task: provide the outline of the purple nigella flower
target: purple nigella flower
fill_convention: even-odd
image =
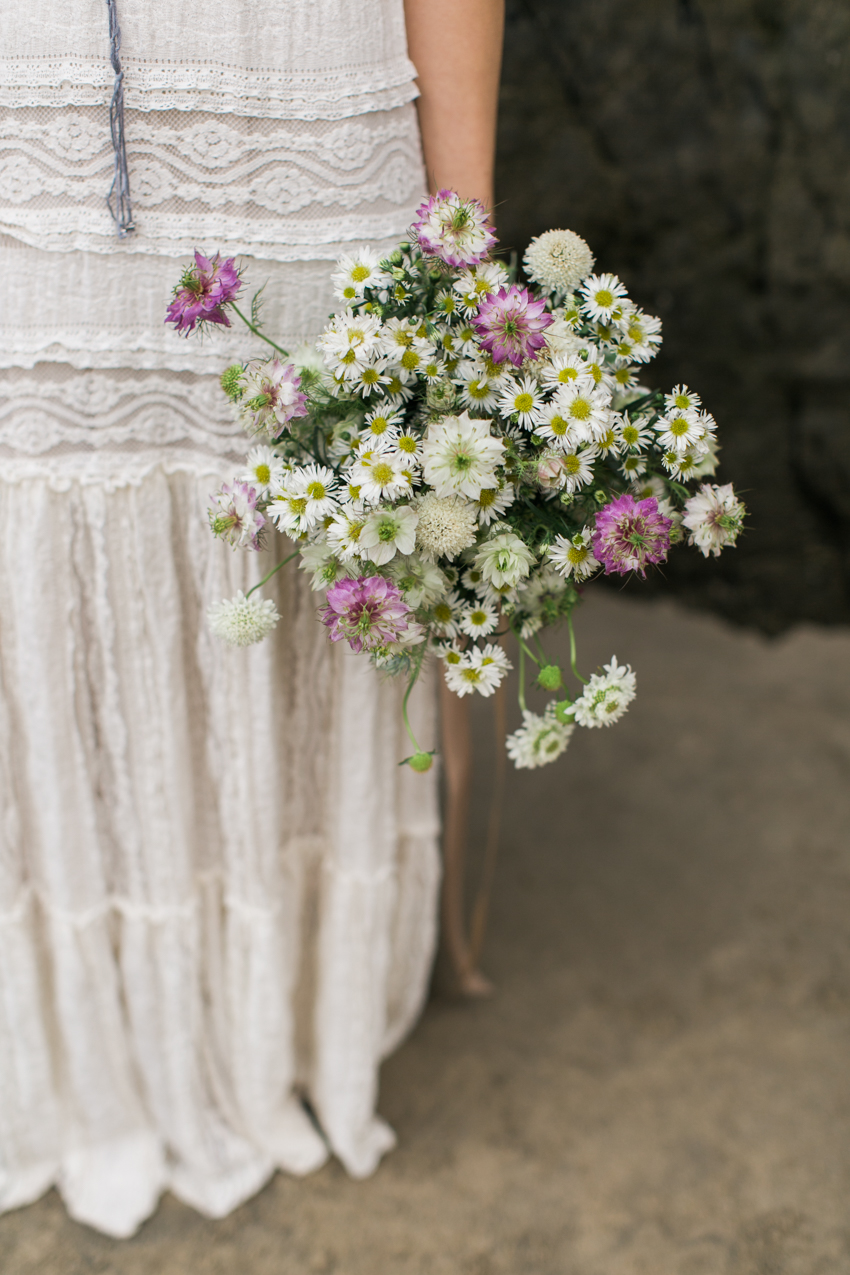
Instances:
[[[167,310],[166,323],[173,323],[178,331],[188,334],[196,327],[208,323],[230,326],[230,320],[223,307],[233,300],[242,285],[232,257],[222,262],[220,252],[212,260],[195,251],[195,265],[185,270],[174,292],[174,297]]]
[[[329,627],[331,641],[339,641],[344,637],[355,652],[371,651],[404,638],[412,612],[403,599],[397,584],[379,576],[340,580],[327,591],[327,605],[320,613],[322,622]]]
[[[553,321],[553,316],[546,309],[545,300],[535,300],[526,288],[511,285],[485,297],[480,304],[478,312],[472,322],[481,338],[481,344],[491,355],[495,363],[509,359],[515,366],[521,366],[526,358],[537,359],[537,351],[546,343],[542,333]]]
[[[279,437],[290,425],[293,418],[305,416],[307,412],[307,395],[300,390],[301,380],[293,364],[275,358],[264,363],[248,367],[244,381],[244,389],[240,404],[242,419],[247,428],[256,432],[265,431],[274,439]]]
[[[437,257],[453,268],[462,268],[473,265],[483,260],[497,240],[485,208],[478,200],[462,200],[457,193],[446,189],[424,201],[417,211],[416,219],[411,229],[425,255]]]
[[[606,575],[613,573],[626,574],[631,571],[638,571],[644,577],[646,564],[664,562],[669,548],[672,522],[658,511],[657,500],[653,497],[637,500],[630,494],[625,494],[611,502],[597,513],[592,537],[593,555],[604,565]]]
[[[247,483],[237,482],[232,484],[224,483],[219,491],[211,498],[212,502],[209,511],[210,524],[215,535],[220,536],[235,547],[259,548],[259,534],[267,519],[256,508],[259,493]]]

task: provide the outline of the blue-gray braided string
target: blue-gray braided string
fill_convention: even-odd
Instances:
[[[111,62],[115,75],[113,94],[110,105],[110,126],[114,152],[114,175],[112,184],[106,199],[107,205],[114,220],[119,238],[123,238],[135,230],[132,213],[124,129],[124,102],[123,73],[120,61],[121,33],[117,13],[116,0],[106,0],[109,18],[110,52]]]

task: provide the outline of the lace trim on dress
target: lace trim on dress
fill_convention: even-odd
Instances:
[[[396,238],[405,231],[412,202],[424,191],[424,175],[415,108],[409,106],[334,123],[212,117],[201,112],[150,116],[127,110],[126,125],[130,178],[137,230],[130,240],[118,241],[103,195],[112,175],[113,157],[110,138],[99,111],[29,110],[0,114],[0,230],[34,246],[63,251],[78,249],[113,253],[154,252],[182,256],[201,242],[216,241],[228,250],[286,260],[317,257],[323,244],[332,260],[341,245],[355,240]]]

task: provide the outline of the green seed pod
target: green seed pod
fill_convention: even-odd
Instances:
[[[409,766],[417,773],[425,773],[430,770],[433,764],[433,759],[431,753],[418,752],[408,759]]]
[[[239,399],[242,395],[243,389],[241,382],[244,370],[242,364],[233,364],[224,370],[220,377],[220,383],[224,392],[230,399],[235,400]]]
[[[538,683],[541,688],[548,691],[554,691],[562,686],[563,682],[562,673],[558,665],[553,664],[543,666],[540,670],[538,677]]]

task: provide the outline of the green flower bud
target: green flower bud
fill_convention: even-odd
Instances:
[[[220,377],[220,383],[223,391],[231,400],[238,400],[243,394],[242,378],[244,370],[242,364],[233,364],[224,370]]]
[[[573,720],[574,705],[568,699],[554,704],[554,714],[559,723],[563,725],[570,724]]]
[[[420,751],[416,753],[411,757],[407,759],[407,763],[416,773],[425,773],[430,770],[433,764],[433,759],[432,754]]]
[[[562,673],[558,665],[550,664],[541,667],[537,680],[540,687],[547,691],[554,691],[562,687],[563,681]]]

